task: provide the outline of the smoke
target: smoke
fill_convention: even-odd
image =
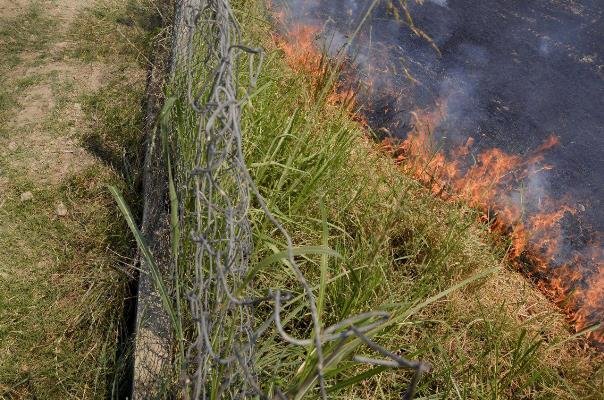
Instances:
[[[447,7],[448,5],[448,1],[446,0],[427,0],[430,2],[438,5],[442,7]]]
[[[467,75],[463,69],[457,69],[447,73],[440,83],[438,98],[447,105],[447,113],[445,118],[439,127],[438,133],[442,135],[446,135],[449,140],[448,147],[456,147],[461,145],[466,142],[469,133],[473,134],[479,130],[478,122],[486,117],[485,112],[476,96],[476,90],[477,86],[476,77],[472,78]]]
[[[540,227],[534,235],[535,247],[551,246],[545,252],[555,264],[561,265],[593,253],[596,261],[576,267],[585,278],[578,280],[587,286],[589,276],[602,267],[602,244],[598,241],[604,231],[604,216],[601,212],[604,178],[601,156],[604,152],[604,86],[602,80],[604,41],[593,39],[604,36],[603,17],[597,1],[587,0],[579,7],[539,0],[511,4],[497,0],[417,0],[407,2],[416,27],[428,34],[424,37],[411,28],[404,17],[396,19],[395,11],[382,1],[360,32],[347,53],[358,99],[370,126],[382,135],[405,139],[413,130],[413,113],[418,110],[433,110],[445,103],[447,112],[434,128],[433,135],[448,157],[455,157],[470,138],[473,143],[466,158],[456,161],[464,171],[470,171],[484,152],[494,148],[527,161],[509,173],[516,178],[496,196],[499,204],[519,212],[524,225]],[[322,29],[321,45],[330,56],[338,56],[367,10],[367,2],[351,0],[278,0],[288,12],[289,24],[307,24]],[[559,146],[538,150],[553,134],[559,137]]]
[[[539,53],[543,56],[547,56],[552,52],[553,48],[553,44],[550,39],[546,37],[543,37],[539,39],[539,47],[538,45]]]

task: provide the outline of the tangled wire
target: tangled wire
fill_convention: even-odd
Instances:
[[[194,144],[193,164],[185,167],[183,173],[186,177],[180,197],[180,224],[191,232],[181,239],[181,248],[189,247],[194,258],[194,268],[186,273],[193,277],[186,293],[193,330],[184,358],[182,394],[186,399],[227,398],[274,398],[285,399],[295,397],[300,393],[283,392],[277,387],[269,397],[258,377],[255,354],[256,345],[266,331],[272,327],[288,345],[312,348],[315,359],[314,374],[301,384],[299,390],[308,390],[318,385],[320,397],[328,398],[324,371],[346,357],[365,364],[414,370],[414,375],[404,395],[405,400],[414,396],[419,378],[429,368],[425,363],[407,360],[375,343],[370,338],[389,317],[386,312],[374,311],[354,316],[326,328],[320,322],[315,294],[297,263],[290,235],[269,209],[251,177],[245,162],[242,141],[241,117],[242,109],[260,72],[263,58],[262,50],[243,45],[240,30],[228,0],[184,0],[178,5],[176,34],[173,75],[181,77],[186,89],[187,111],[194,116],[196,130],[187,133]],[[292,296],[278,289],[266,288],[263,296],[251,296],[250,278],[253,272],[250,266],[253,242],[249,213],[251,200],[255,202],[287,243],[285,259],[303,293],[312,323],[312,336],[308,338],[295,338],[282,323],[281,313],[285,303]],[[365,345],[382,358],[372,358],[350,354],[360,345]],[[260,324],[255,311],[261,305],[271,307],[270,317]],[[238,78],[242,63],[248,63],[249,84],[243,87]],[[327,343],[330,347],[329,355],[324,352]]]

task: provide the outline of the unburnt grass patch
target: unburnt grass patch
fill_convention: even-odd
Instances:
[[[142,94],[144,89],[147,46],[155,29],[136,23],[122,26],[118,19],[145,18],[156,13],[149,3],[122,0],[108,1],[18,1],[0,0],[0,127],[0,394],[0,398],[105,398],[118,396],[123,364],[117,355],[117,341],[124,324],[122,311],[129,277],[132,273],[134,252],[123,220],[118,214],[106,185],[116,185],[135,199],[137,156],[142,146]],[[114,161],[110,162],[88,145],[91,137],[96,137],[97,147],[109,147]],[[102,10],[112,10],[111,19]]]

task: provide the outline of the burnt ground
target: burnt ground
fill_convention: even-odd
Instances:
[[[360,30],[347,54],[351,65],[344,80],[355,87],[361,110],[377,134],[404,138],[413,128],[412,112],[419,109],[436,109],[438,102],[447,101],[446,116],[433,131],[435,142],[450,156],[471,137],[475,141],[469,154],[460,163],[469,167],[485,149],[497,148],[527,160],[552,135],[558,136],[559,144],[543,153],[543,160],[529,168],[528,174],[513,174],[520,177],[510,187],[506,186],[503,202],[512,202],[521,207],[526,222],[533,216],[554,212],[564,204],[571,207],[550,231],[557,240],[536,244],[540,238],[532,237],[533,249],[548,255],[549,269],[532,271],[540,281],[561,274],[570,277],[565,265],[572,267],[572,281],[566,282],[569,292],[589,290],[590,296],[576,300],[580,303],[592,298],[588,320],[597,321],[602,319],[602,302],[593,299],[601,285],[604,223],[602,209],[604,174],[604,2],[596,0],[407,0],[414,25],[431,38],[422,37],[406,20],[399,1],[380,2]],[[316,37],[330,55],[339,54],[367,11],[371,1],[349,0],[279,0],[277,4],[287,9],[288,25],[299,23],[316,26],[320,32]]]
[[[452,108],[449,122],[441,131],[462,137],[473,135],[478,139],[478,148],[498,147],[512,153],[523,154],[538,146],[552,133],[560,136],[560,145],[546,154],[546,161],[555,167],[543,177],[544,190],[555,198],[570,193],[575,201],[585,207],[587,218],[598,231],[604,231],[604,217],[601,213],[604,179],[602,159],[604,151],[604,61],[602,57],[604,46],[604,3],[584,0],[581,5],[571,1],[464,1],[449,1],[447,8],[429,2],[412,10],[417,24],[432,36],[443,53],[442,58],[435,58],[415,40],[408,40],[421,64],[427,66],[427,73],[418,72],[432,93],[447,97]],[[432,96],[421,93],[423,103],[432,101]]]
[[[604,216],[601,212],[604,181],[604,36],[604,3],[597,0],[577,1],[547,0],[516,1],[510,0],[426,0],[408,2],[415,24],[430,36],[442,54],[438,54],[427,40],[419,37],[385,5],[379,6],[362,30],[350,55],[355,59],[357,77],[361,83],[372,81],[363,101],[370,124],[374,129],[385,128],[392,135],[404,138],[410,128],[410,110],[433,107],[437,100],[447,99],[448,111],[445,121],[434,132],[444,148],[449,149],[464,143],[470,135],[476,140],[472,150],[475,155],[488,148],[497,147],[511,154],[529,155],[552,134],[559,136],[560,144],[546,153],[543,164],[553,168],[541,171],[518,185],[534,203],[527,206],[537,212],[545,197],[570,203],[578,211],[577,216],[563,221],[567,245],[577,251],[604,232]],[[283,1],[290,10],[293,20],[326,27],[325,39],[330,53],[340,49],[346,37],[354,30],[369,3],[351,0],[328,1],[324,0],[304,1]],[[405,71],[418,81],[411,83]]]

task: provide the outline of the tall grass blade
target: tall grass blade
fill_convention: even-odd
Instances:
[[[183,339],[183,333],[180,328],[179,316],[175,310],[160,271],[151,252],[148,247],[142,234],[138,228],[130,210],[123,197],[116,187],[109,185],[109,190],[116,201],[120,210],[124,217],[135,239],[150,273],[154,285],[158,293],[163,306],[170,319],[177,337],[181,343]]]

